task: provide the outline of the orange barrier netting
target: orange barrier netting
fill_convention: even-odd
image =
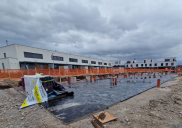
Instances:
[[[24,76],[25,75],[35,75],[37,73],[43,73],[43,75],[60,76],[69,76],[86,75],[95,75],[104,74],[121,73],[126,73],[131,72],[129,73],[142,72],[158,72],[171,71],[171,69],[28,69],[30,70],[24,69],[6,69],[4,70],[0,70],[0,79],[7,78],[13,79],[16,78],[20,78]]]

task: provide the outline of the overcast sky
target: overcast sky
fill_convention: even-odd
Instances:
[[[95,58],[98,58],[106,60],[125,60],[134,59],[141,61],[146,58],[153,58],[157,61],[163,61],[163,58],[168,57],[177,57],[178,64],[182,64],[182,0],[106,0],[40,0],[1,0],[0,9],[0,47],[6,45],[6,41],[7,39],[9,44],[19,44],[69,53]]]

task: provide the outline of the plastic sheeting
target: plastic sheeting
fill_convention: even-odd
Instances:
[[[74,91],[74,96],[70,97],[66,97],[61,99],[53,100],[45,103],[42,105],[50,111],[50,112],[54,114],[61,119],[66,122],[70,122],[81,117],[91,113],[98,110],[109,106],[120,101],[123,101],[134,96],[147,90],[151,88],[156,87],[157,83],[157,79],[160,78],[162,83],[175,77],[177,77],[173,75],[159,76],[156,75],[156,78],[150,77],[146,75],[143,75],[136,78],[136,76],[133,76],[127,79],[122,78],[118,78],[117,83],[117,85],[113,85],[111,80],[110,79],[98,80],[95,82],[81,82],[74,84],[69,85],[69,86],[65,88],[70,91]],[[152,82],[147,82],[147,80],[151,81]]]
[[[46,101],[48,100],[47,93],[46,93],[44,88],[43,87],[41,82],[40,79],[35,80],[38,82],[34,83],[35,85],[31,92],[29,92],[28,96],[23,103],[20,108],[23,108],[37,103],[41,103]]]
[[[30,94],[35,86],[36,86],[36,84],[38,80],[41,76],[39,75],[25,75],[24,77],[25,87],[25,91],[29,93],[27,94]]]
[[[25,100],[20,108],[23,108],[37,103],[41,103],[47,101],[48,101],[48,97],[56,97],[56,96],[64,94],[68,95],[72,95],[75,93],[66,91],[63,85],[56,83],[56,81],[51,77],[53,76],[42,76],[38,74],[31,76],[24,76],[25,80],[25,89],[28,93],[28,97]]]

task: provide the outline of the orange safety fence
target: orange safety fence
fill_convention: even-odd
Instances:
[[[129,73],[142,72],[158,72],[171,71],[171,69],[28,69],[30,70],[24,69],[2,69],[4,70],[0,70],[0,79],[8,78],[12,79],[24,77],[22,76],[27,75],[35,75],[37,73],[43,73],[43,75],[60,76],[70,76],[87,75],[95,75],[104,74],[121,73],[126,73],[131,72]]]

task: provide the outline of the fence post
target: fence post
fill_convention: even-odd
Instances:
[[[92,76],[90,76],[90,82],[92,82]]]
[[[37,74],[37,70],[35,66],[35,71]]]
[[[22,68],[19,69],[21,69],[22,76],[23,78],[23,75]]]
[[[49,69],[49,76],[50,74],[50,67]]]
[[[117,85],[117,78],[115,78],[115,85]]]
[[[10,80],[10,75],[9,68],[8,69],[9,78]]]
[[[59,67],[59,77],[60,75],[60,65]]]
[[[160,79],[157,79],[157,87],[160,87]]]

